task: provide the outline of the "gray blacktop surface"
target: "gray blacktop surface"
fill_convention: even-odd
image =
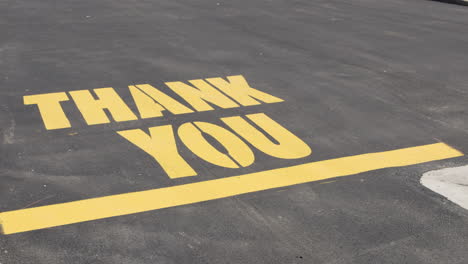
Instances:
[[[0,212],[159,188],[297,165],[303,163],[442,142],[468,154],[468,7],[428,0],[351,0],[249,1],[100,0],[62,1],[2,0],[0,6]],[[250,193],[222,199],[14,234],[0,236],[0,264],[154,264],[289,263],[468,264],[468,211],[420,185],[420,178],[426,171],[466,165],[467,156],[396,168],[388,168],[345,177]],[[243,75],[252,87],[284,99],[281,103],[227,109],[89,126],[71,101],[62,104],[73,127],[46,131],[36,107],[23,105],[23,96],[112,86],[132,110],[137,112],[127,85],[148,83],[165,90],[164,82],[228,76]],[[237,169],[228,169],[202,162],[182,146],[180,151],[198,172],[196,177],[170,179],[152,158],[118,135],[116,131],[171,124],[175,126],[191,121],[219,122],[220,117],[264,112],[308,144],[314,152],[311,156],[297,160],[285,160],[258,154],[253,166]]]

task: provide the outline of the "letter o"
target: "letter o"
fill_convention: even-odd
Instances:
[[[245,143],[237,136],[228,130],[220,126],[205,122],[195,122],[193,123],[185,123],[180,126],[178,130],[178,134],[183,143],[195,154],[202,159],[208,162],[222,167],[231,168],[239,168],[239,166],[246,167],[252,164],[255,159],[254,154],[248,145]],[[205,133],[209,135],[219,142],[227,151],[228,155],[221,152],[211,145],[202,134]]]

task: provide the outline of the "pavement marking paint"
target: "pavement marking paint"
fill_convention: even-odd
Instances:
[[[141,119],[160,117],[164,116],[163,112],[167,111],[175,115],[215,110],[214,106],[218,109],[235,108],[240,107],[284,102],[284,100],[251,87],[242,75],[226,76],[227,81],[219,77],[214,78],[189,80],[190,85],[179,81],[165,83],[173,92],[185,100],[194,110],[186,106],[168,94],[149,84],[132,85],[128,86]],[[139,119],[127,104],[112,87],[93,89],[92,94],[90,90],[68,91],[68,93],[88,125],[94,125],[137,120]],[[68,128],[72,126],[62,106],[62,102],[67,103],[70,99],[66,92],[36,94],[23,96],[24,105],[36,105],[39,111],[46,129],[51,130]],[[110,119],[105,110],[113,117]]]
[[[88,221],[172,207],[223,198],[248,193],[293,185],[338,177],[347,176],[364,172],[385,168],[407,166],[426,162],[463,156],[464,154],[444,143],[431,144],[382,152],[365,154],[309,163],[288,167],[212,180],[163,188],[83,200],[65,203],[11,211],[0,213],[0,228],[4,234],[11,234],[41,229]]]
[[[304,158],[312,154],[312,150],[305,142],[281,125],[263,113],[245,115],[246,119],[240,116],[225,117],[221,119],[230,129],[208,122],[187,122],[174,129],[174,125],[167,125],[150,127],[148,133],[141,129],[133,129],[117,131],[118,134],[155,159],[171,179],[198,175],[197,173],[184,158],[179,151],[175,134],[175,129],[180,140],[195,156],[209,163],[222,167],[231,168],[247,167],[255,163],[255,154],[246,142],[269,156],[284,159],[295,159]],[[217,148],[212,142],[217,141]],[[210,142],[207,138],[211,138]]]

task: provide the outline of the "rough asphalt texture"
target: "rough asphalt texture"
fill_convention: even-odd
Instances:
[[[109,0],[55,1],[7,0],[0,3],[0,211],[50,204],[156,188],[339,157],[427,144],[442,141],[468,154],[468,8],[446,3],[421,0],[367,0],[235,1]],[[348,177],[331,182],[318,182],[248,194],[214,201],[0,237],[0,264],[123,263],[128,264],[159,263],[279,263],[366,263],[457,264],[468,263],[468,212],[420,185],[419,180],[425,171],[467,164],[467,157],[394,169],[386,169]],[[35,107],[22,105],[23,95],[106,87],[113,86],[135,111],[127,86],[146,82],[162,88],[164,82],[243,74],[252,86],[284,99],[285,103],[213,111],[187,116],[149,119],[105,125],[87,126],[71,101],[64,104],[73,128],[46,132]],[[220,117],[265,112],[309,144],[315,153],[303,160],[281,160],[259,155],[254,165],[245,169],[229,170],[190,160],[200,175],[190,179],[170,180],[153,160],[117,135],[114,131],[197,120],[216,122]]]

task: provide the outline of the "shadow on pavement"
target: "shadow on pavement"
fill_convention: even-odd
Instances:
[[[430,0],[432,1],[446,3],[450,4],[454,4],[468,6],[468,1],[458,0]]]

